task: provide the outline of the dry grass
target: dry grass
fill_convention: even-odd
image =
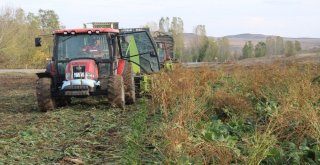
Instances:
[[[177,163],[186,159],[190,162],[201,162],[205,164],[227,164],[239,162],[250,164],[259,164],[270,156],[270,150],[283,142],[288,141],[294,143],[298,146],[306,139],[311,139],[319,144],[320,138],[319,134],[320,122],[319,102],[320,94],[320,86],[312,83],[312,79],[320,74],[320,67],[316,64],[300,64],[277,62],[276,63],[246,67],[242,66],[236,66],[211,70],[208,66],[194,69],[187,69],[179,66],[172,72],[164,72],[154,76],[152,95],[153,107],[159,107],[164,122],[159,127],[159,131],[153,132],[151,137],[157,137],[162,140],[153,143],[166,155],[167,160]],[[219,129],[204,126],[217,120],[222,121],[221,128],[227,127],[227,134]],[[202,137],[202,131],[207,131],[213,128],[212,138],[206,138]],[[245,121],[254,128],[248,130],[248,124],[236,125],[235,121]],[[241,154],[234,152],[240,150]],[[237,139],[235,144],[233,138]]]
[[[278,62],[272,64],[251,66],[247,67],[234,65],[220,68],[213,70],[205,66],[194,69],[187,69],[178,65],[173,72],[164,72],[154,75],[152,87],[150,104],[139,104],[124,112],[90,101],[64,108],[48,113],[39,113],[36,107],[34,90],[34,77],[28,77],[24,79],[6,79],[0,78],[0,114],[2,121],[0,127],[0,161],[7,164],[28,163],[65,163],[64,160],[75,159],[90,164],[99,164],[120,159],[119,154],[127,159],[123,162],[149,163],[160,162],[170,164],[272,164],[286,163],[319,164],[320,146],[320,84],[315,77],[319,76],[320,66],[316,64],[299,64]],[[288,143],[293,144],[291,148],[285,145]]]

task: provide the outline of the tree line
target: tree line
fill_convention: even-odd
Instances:
[[[26,13],[23,9],[19,8],[18,9],[8,7],[0,9],[0,68],[43,68],[47,62],[47,59],[51,57],[52,47],[52,37],[51,33],[55,30],[63,27],[59,20],[59,16],[52,10],[47,10],[39,9],[37,13],[30,12]],[[190,39],[185,39],[186,33],[184,33],[184,21],[179,17],[161,17],[158,23],[154,22],[150,22],[143,26],[148,27],[152,31],[159,31],[169,33],[173,36],[175,43],[174,51],[177,59],[183,62],[223,62],[245,58],[260,57],[265,56],[285,54],[287,56],[292,56],[301,51],[301,45],[299,41],[285,41],[280,37],[267,37],[265,42],[260,42],[254,45],[251,41],[246,42],[241,53],[236,51],[231,51],[229,39],[225,37],[218,38],[208,37],[205,25],[196,25]],[[41,48],[34,48],[34,38],[41,35],[44,42]]]
[[[246,58],[261,57],[266,56],[279,55],[292,56],[298,53],[302,50],[300,42],[296,40],[294,41],[284,41],[283,37],[276,36],[278,37],[267,37],[265,42],[259,42],[254,46],[255,45],[251,41],[247,41],[242,49],[242,57],[240,58]]]
[[[216,39],[207,36],[206,31],[205,25],[198,25],[194,28],[194,32],[193,32],[195,37],[191,40],[191,44],[189,46],[189,50],[186,50],[186,53],[184,58],[183,61],[204,62],[224,62],[232,59],[230,49],[229,42],[228,38],[224,37]]]
[[[23,9],[19,8],[18,9],[7,7],[0,10],[0,68],[44,68],[51,54],[53,48],[52,37],[51,33],[56,29],[63,28],[59,20],[59,16],[52,10],[47,10],[39,9],[37,13],[30,12],[26,13]],[[161,17],[158,23],[151,22],[144,25],[154,31],[160,31],[169,33],[173,36],[175,43],[174,51],[177,59],[184,62],[197,61],[197,62],[206,61],[218,61],[223,62],[233,58],[229,49],[229,40],[225,37],[217,39],[207,37],[205,25],[196,25],[193,32],[193,37],[190,44],[186,46],[184,36],[184,21],[179,17]],[[34,37],[41,36],[43,40],[43,46],[40,48],[34,48]]]
[[[183,23],[182,19],[178,17],[174,17],[171,19],[168,17],[162,17],[159,21],[159,23],[151,22],[147,23],[144,27],[150,28],[151,31],[159,31],[168,33],[172,35],[174,39],[175,43],[175,50],[176,58],[183,62],[205,62],[203,61],[209,62],[214,61],[219,62],[223,62],[235,58],[230,54],[232,54],[230,50],[228,38],[224,37],[217,39],[211,38],[207,36],[206,31],[205,25],[196,25],[193,31],[191,40],[185,39]],[[190,41],[190,43],[186,43],[186,41]]]
[[[51,35],[52,31],[59,28],[60,24],[58,15],[52,10],[45,10],[39,9],[37,14],[31,12],[27,13],[21,8],[16,9],[8,7],[0,9],[0,68],[43,68],[46,62],[46,59],[50,57],[50,52],[52,49],[52,40]],[[34,48],[34,38],[39,35],[43,35],[44,45],[40,48]]]

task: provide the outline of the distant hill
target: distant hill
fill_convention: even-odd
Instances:
[[[250,33],[246,33],[242,34],[230,35],[224,36],[228,38],[230,42],[230,46],[232,50],[237,51],[241,51],[243,47],[247,41],[252,41],[254,45],[255,44],[262,41],[265,42],[267,37],[275,37],[276,35],[253,34]],[[287,40],[294,41],[296,40],[300,42],[301,43],[302,49],[307,49],[320,48],[320,38],[296,38],[284,37],[282,38],[286,41]],[[184,36],[185,42],[185,46],[187,47],[191,45],[193,41],[192,41],[196,36],[192,33],[185,33]],[[209,38],[218,38],[220,37],[215,37],[209,36]]]
[[[258,40],[264,40],[268,37],[270,36],[266,35],[260,34],[255,34],[246,33],[242,34],[232,35],[224,36],[230,39],[244,39],[249,40],[247,39]]]

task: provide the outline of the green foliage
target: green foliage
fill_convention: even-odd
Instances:
[[[228,124],[221,122],[221,120],[213,120],[213,121],[204,126],[205,127],[202,132],[203,139],[207,141],[211,141],[220,142],[231,148],[236,154],[236,155],[240,155],[240,151],[237,147],[236,144],[238,143],[239,137],[234,134],[237,130],[233,127],[232,127]],[[238,125],[234,126],[237,127],[237,126]]]
[[[184,51],[184,33],[183,35],[184,29],[184,25],[183,20],[179,17],[173,17],[170,23],[170,17],[162,17],[159,21],[159,31],[164,32],[171,33],[175,42],[174,52],[176,56],[177,59],[180,59]]]
[[[60,27],[59,18],[57,14],[52,10],[47,10],[39,9],[38,14],[38,20],[39,18],[40,26],[41,30],[45,32],[46,33],[51,32],[58,29]]]
[[[288,56],[292,56],[296,54],[295,46],[293,42],[291,41],[286,41],[285,48],[285,54],[288,58]]]
[[[208,46],[205,53],[207,55],[204,57],[204,61],[211,62],[216,62],[220,59],[218,59],[219,47],[218,42],[213,39],[208,39]]]
[[[147,113],[146,102],[147,101],[143,100],[138,103],[140,104],[138,108],[139,110],[132,118],[130,122],[131,126],[131,130],[129,134],[126,137],[126,142],[127,148],[124,153],[123,158],[123,162],[126,164],[141,164],[141,159],[144,148],[144,146],[140,146],[144,141],[143,137],[142,139],[141,136],[146,133],[145,132],[147,128],[145,124],[146,123]]]
[[[300,52],[302,50],[301,43],[299,41],[295,40],[294,45],[296,52]]]
[[[268,55],[280,55],[284,54],[285,48],[284,41],[282,37],[278,36],[276,37],[267,37],[266,40],[266,50],[267,48],[266,53]]]
[[[207,54],[207,50],[209,46],[209,40],[207,36],[206,37],[206,32],[205,25],[199,25],[195,27],[194,33],[195,33],[197,38],[195,43],[193,44],[196,44],[196,47],[198,50],[199,51],[195,53],[198,54],[196,61],[201,62],[203,61]]]
[[[231,54],[230,51],[230,46],[229,41],[227,37],[223,37],[217,40],[217,41],[219,49],[218,50],[218,61],[221,62],[225,62],[229,60]]]
[[[266,56],[267,50],[266,44],[263,42],[259,42],[255,47],[254,53],[255,51],[255,57],[261,57]]]
[[[286,141],[282,142],[277,146],[271,149],[270,155],[264,159],[261,163],[262,164],[300,164],[302,161],[302,164],[310,164],[315,165],[320,163],[320,150],[319,146],[311,144],[307,139],[304,139],[303,143],[299,145],[296,144],[289,141]]]
[[[185,54],[181,57],[183,62],[191,62],[189,61],[198,62],[225,62],[231,59],[230,47],[228,38],[224,37],[218,39],[210,38],[206,35],[206,32],[205,25],[197,25],[194,29],[194,36],[188,49],[185,49],[184,53]]]
[[[58,17],[53,10],[44,10],[40,9],[38,14],[30,13],[26,14],[23,9],[6,8],[6,9],[0,11],[0,19],[2,23],[0,26],[0,38],[3,38],[0,42],[0,62],[2,68],[43,68],[46,63],[46,59],[51,56],[52,46],[52,38],[48,37],[43,37],[44,45],[40,48],[35,48],[34,43],[34,38],[40,35],[47,34],[51,34],[53,30],[58,29],[59,27],[59,22]]]
[[[253,58],[255,56],[254,53],[254,47],[251,41],[247,41],[249,42],[246,42],[242,50],[243,56],[243,58]]]
[[[170,32],[172,33],[175,43],[175,47],[174,48],[175,54],[178,59],[183,55],[184,47],[184,34],[183,36],[184,29],[184,25],[183,20],[179,17],[173,17],[172,20],[170,28]]]

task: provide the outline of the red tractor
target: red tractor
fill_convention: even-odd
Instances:
[[[159,71],[160,67],[158,56],[154,42],[150,35],[147,31],[119,32],[119,29],[105,28],[85,28],[81,29],[58,30],[53,33],[54,39],[54,44],[52,60],[47,66],[46,71],[42,73],[37,73],[38,78],[36,86],[37,100],[40,111],[46,111],[51,110],[57,107],[66,105],[71,102],[71,97],[84,97],[98,95],[106,95],[112,106],[124,108],[125,104],[130,104],[135,102],[135,80],[132,65],[141,69],[143,73],[150,73]],[[35,38],[35,46],[41,46],[41,38]],[[130,39],[135,41],[134,48],[130,44]],[[138,60],[130,60],[139,58],[139,62],[134,62]],[[136,50],[129,53],[127,53],[131,50]]]

